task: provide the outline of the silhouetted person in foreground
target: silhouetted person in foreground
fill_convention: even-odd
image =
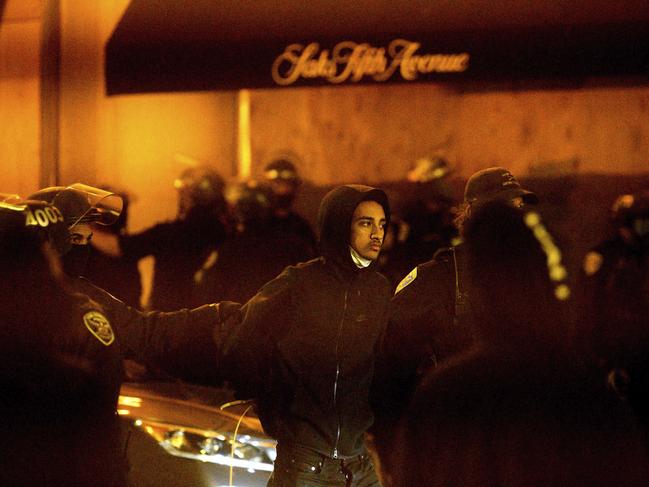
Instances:
[[[400,282],[391,301],[390,319],[383,345],[373,393],[377,419],[372,431],[377,449],[387,451],[381,456],[386,460],[391,457],[386,452],[394,446],[391,436],[395,424],[399,419],[410,399],[417,383],[427,370],[434,368],[470,347],[474,339],[476,323],[473,315],[471,294],[467,285],[469,268],[465,245],[461,244],[439,250],[434,258],[418,265]],[[479,170],[470,177],[465,186],[464,201],[458,213],[456,222],[460,235],[479,207],[491,201],[502,201],[513,207],[523,207],[537,204],[537,195],[523,188],[508,170],[498,167]],[[384,464],[381,469],[388,471],[390,467]]]
[[[126,483],[126,454],[115,412],[118,390],[111,385],[117,378],[112,372],[121,365],[121,359],[106,345],[112,332],[100,306],[85,297],[69,291],[63,283],[62,264],[45,236],[46,228],[53,232],[68,233],[62,215],[56,207],[39,201],[22,202],[7,206],[0,202],[0,365],[0,414],[3,418],[0,433],[8,440],[0,456],[0,485],[37,485],[48,487],[71,485],[82,487],[124,487]]]
[[[475,347],[428,373],[420,385],[398,429],[388,485],[399,487],[423,486],[512,487],[645,485],[649,471],[644,443],[633,414],[606,386],[597,370],[584,365],[573,346],[574,329],[569,321],[571,298],[560,253],[538,213],[515,208],[500,201],[486,205],[474,213],[464,232],[469,271],[467,275],[474,313],[480,324]]]

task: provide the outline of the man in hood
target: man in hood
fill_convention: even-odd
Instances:
[[[275,469],[268,486],[287,487],[313,484],[344,487],[379,486],[378,480],[364,446],[364,434],[374,419],[369,406],[369,390],[373,375],[377,344],[386,326],[390,291],[388,280],[374,270],[390,214],[387,196],[382,190],[360,185],[345,185],[333,189],[322,200],[319,213],[320,257],[285,269],[279,276],[265,285],[242,309],[243,319],[228,348],[226,361],[235,373],[232,377],[237,394],[255,398],[263,428],[278,441]]]

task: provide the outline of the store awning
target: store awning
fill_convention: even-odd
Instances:
[[[439,81],[479,81],[527,79],[577,79],[587,77],[649,77],[649,10],[645,0],[614,2],[607,0],[580,0],[572,2],[541,2],[457,0],[449,1],[411,0],[396,2],[389,0],[358,0],[351,2],[324,0],[297,1],[281,0],[132,0],[106,46],[106,90],[109,95],[148,92],[212,90],[374,83]]]

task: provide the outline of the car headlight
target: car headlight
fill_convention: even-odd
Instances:
[[[241,468],[248,470],[272,471],[276,454],[274,442],[264,438],[256,438],[249,435],[238,435],[235,442],[232,436],[218,432],[189,428],[145,421],[140,421],[136,424],[157,440],[161,447],[171,455],[206,462]]]

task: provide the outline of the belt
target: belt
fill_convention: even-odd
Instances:
[[[351,485],[353,474],[349,467],[351,464],[369,459],[369,454],[365,451],[351,457],[341,458],[333,458],[305,447],[292,445],[285,445],[277,444],[277,459],[281,461],[284,465],[290,464],[294,467],[306,468],[313,474],[319,474],[324,470],[328,470],[335,467],[339,469],[345,476],[347,485]]]

